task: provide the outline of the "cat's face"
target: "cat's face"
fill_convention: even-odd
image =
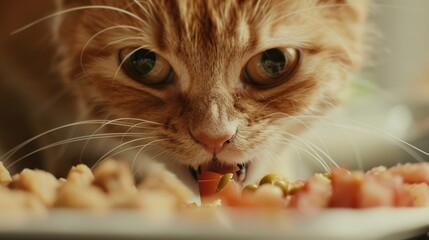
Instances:
[[[67,82],[74,86],[77,94],[91,118],[111,119],[120,118],[136,118],[161,123],[143,131],[155,139],[163,140],[154,143],[164,149],[178,161],[195,167],[211,161],[215,155],[219,162],[231,164],[246,163],[253,160],[262,161],[287,145],[287,138],[305,126],[295,117],[304,116],[320,116],[339,102],[346,91],[350,74],[361,65],[363,24],[366,14],[364,1],[292,0],[264,1],[207,1],[175,0],[107,1],[65,1],[63,9],[79,8],[62,16],[63,20],[58,22],[57,31],[64,59],[62,69]],[[78,10],[84,6],[92,6],[85,10]]]

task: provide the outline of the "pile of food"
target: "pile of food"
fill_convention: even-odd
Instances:
[[[418,207],[429,206],[429,163],[422,163],[398,165],[392,168],[378,167],[366,172],[357,171],[351,172],[344,169],[335,169],[329,173],[315,175],[306,180],[291,181],[277,174],[269,174],[262,178],[259,184],[251,184],[243,187],[234,178],[232,173],[223,174],[207,171],[198,176],[198,181],[200,194],[202,201],[202,206],[219,206],[262,209],[268,208],[283,209],[296,209],[300,211],[312,211],[327,208],[357,208],[384,207]],[[146,179],[140,183],[136,184],[128,166],[120,162],[112,160],[105,160],[92,171],[85,165],[79,165],[70,169],[67,178],[58,179],[46,171],[26,169],[12,177],[0,161],[0,212],[27,213],[43,213],[54,208],[72,208],[96,210],[123,209],[137,209],[158,214],[163,213],[173,213],[181,209],[188,208],[195,205],[187,203],[190,192],[182,186],[174,175],[158,174]]]
[[[93,171],[85,165],[81,164],[71,168],[67,177],[58,179],[46,171],[26,169],[12,177],[0,161],[0,212],[17,214],[40,213],[46,213],[50,208],[60,208],[87,209],[93,211],[102,211],[116,208],[127,209],[137,209],[159,214],[166,213],[171,213],[182,207],[184,202],[189,198],[189,190],[180,185],[174,175],[162,173],[152,176],[140,184],[136,185],[129,167],[124,163],[112,160],[105,160]]]
[[[200,196],[210,202],[214,199],[221,199],[224,205],[235,207],[270,208],[278,208],[297,209],[301,211],[312,211],[327,208],[360,208],[383,207],[422,207],[429,206],[429,162],[411,164],[409,163],[390,168],[382,167],[377,167],[365,173],[361,171],[355,171],[351,172],[345,169],[335,169],[329,173],[315,175],[306,180],[291,181],[277,174],[268,174],[260,181],[259,185],[251,184],[242,188],[233,180],[231,174],[222,175],[208,171],[199,177]]]

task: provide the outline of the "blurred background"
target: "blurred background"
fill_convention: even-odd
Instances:
[[[0,138],[0,155],[36,135],[53,128],[73,121],[77,113],[70,111],[66,111],[71,103],[69,93],[63,86],[54,68],[56,60],[54,47],[51,40],[50,27],[51,21],[45,21],[17,34],[11,35],[12,32],[36,20],[55,12],[55,0],[1,0],[0,5]],[[39,160],[50,151],[43,151],[29,157],[15,165],[16,169],[24,167],[36,167],[40,166]],[[38,141],[31,143],[6,163],[6,166],[24,154],[44,146],[48,143],[48,139],[42,138]],[[65,139],[60,136],[50,135],[55,139]]]
[[[316,127],[294,142],[297,146],[291,150],[294,157],[304,160],[299,162],[302,176],[309,174],[308,169],[319,171],[323,170],[317,160],[325,161],[332,167],[331,160],[342,166],[365,169],[378,165],[392,165],[398,162],[415,162],[429,159],[423,151],[429,152],[429,0],[373,0],[371,18],[371,23],[376,26],[371,43],[371,55],[367,62],[367,67],[355,77],[350,98],[343,107],[320,121]],[[54,11],[54,0],[0,0],[0,135],[0,153],[8,150],[29,138],[60,123],[66,123],[72,113],[68,112],[54,117],[46,113],[51,109],[66,109],[68,93],[60,90],[62,85],[54,79],[59,78],[50,67],[55,60],[49,34],[49,21],[44,22],[15,35],[9,35],[13,31]],[[33,162],[26,161],[25,165],[30,167]],[[298,150],[301,146],[305,151]],[[28,146],[32,149],[38,146]],[[418,147],[421,151],[412,146]]]

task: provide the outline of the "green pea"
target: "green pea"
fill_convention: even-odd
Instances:
[[[270,174],[265,175],[260,181],[259,185],[268,184],[274,184],[276,181],[283,180],[283,177],[279,175],[274,173],[270,173]]]
[[[253,193],[258,189],[258,185],[256,184],[249,184],[245,186],[242,191],[242,194],[247,193]]]
[[[277,180],[279,181],[275,181],[273,185],[274,185],[280,188],[283,192],[283,196],[286,196],[288,194],[289,190],[289,182],[286,180]]]

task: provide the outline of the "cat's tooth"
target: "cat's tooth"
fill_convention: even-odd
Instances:
[[[189,167],[189,171],[190,171],[195,180],[198,180],[200,173],[201,175],[201,170],[199,166],[198,169],[197,169],[193,167]]]
[[[240,163],[236,165],[238,166],[240,170],[244,168],[245,168],[245,164],[243,164]]]
[[[237,179],[242,182],[245,180],[246,176],[246,167],[243,165],[239,165],[240,169],[241,170],[237,171]]]

